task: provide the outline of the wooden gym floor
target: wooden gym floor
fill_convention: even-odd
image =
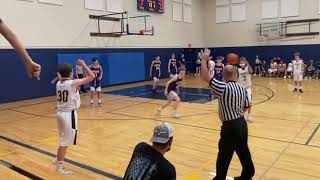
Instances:
[[[204,104],[194,103],[182,103],[180,108],[181,118],[177,119],[170,118],[170,109],[165,110],[162,116],[158,117],[154,115],[156,108],[165,101],[145,98],[134,98],[109,94],[103,96],[104,106],[100,108],[88,109],[88,96],[82,96],[82,105],[79,111],[79,124],[78,145],[70,147],[67,154],[68,162],[65,167],[72,170],[77,174],[70,177],[64,177],[56,174],[55,169],[51,162],[56,151],[58,141],[55,114],[55,97],[49,97],[5,104],[0,104],[0,159],[10,163],[26,171],[44,179],[120,179],[123,175],[131,156],[134,146],[141,141],[149,142],[154,126],[162,121],[171,122],[175,129],[174,143],[171,151],[166,154],[166,158],[176,166],[178,180],[199,179],[212,179],[215,169],[215,163],[218,150],[220,123],[217,112],[217,101],[209,102]],[[256,170],[255,179],[281,180],[290,179],[306,180],[320,179],[320,129],[320,116],[319,109],[320,101],[320,80],[306,80],[304,86],[305,94],[292,93],[293,81],[273,78],[254,78],[253,95],[254,99],[253,114],[256,122],[249,125],[249,143]],[[14,171],[0,165],[0,179],[28,179]],[[184,82],[184,86],[189,87],[204,88],[208,87],[197,77],[189,76]],[[227,174],[232,177],[240,175],[241,166],[235,154]],[[106,88],[105,91],[143,85],[146,82]]]

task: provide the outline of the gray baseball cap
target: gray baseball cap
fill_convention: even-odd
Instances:
[[[158,125],[154,128],[153,138],[152,136],[151,141],[151,142],[163,144],[167,143],[171,137],[173,137],[174,130],[172,126],[168,123],[163,123]]]

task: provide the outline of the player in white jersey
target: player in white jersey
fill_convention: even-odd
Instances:
[[[214,71],[215,63],[212,56],[210,56],[209,59],[208,66],[210,77],[213,78],[214,76]]]
[[[252,88],[251,90],[252,84],[251,79],[251,75],[253,72],[252,68],[245,57],[241,57],[240,60],[238,71],[239,77],[239,83],[246,89],[250,105],[252,102]],[[253,119],[251,115],[251,104],[250,107],[248,109],[248,114],[247,121],[249,122],[253,122]]]
[[[300,53],[295,53],[294,56],[294,60],[292,61],[293,67],[293,75],[295,84],[295,88],[293,92],[297,92],[299,90],[300,93],[303,93],[302,86],[303,77],[305,66],[303,61],[300,57]]]
[[[209,74],[212,79],[214,77],[215,63],[212,56],[209,57],[208,66]],[[213,101],[214,98],[214,95],[211,88],[210,89],[210,97]]]
[[[59,147],[57,153],[57,157],[54,161],[54,164],[56,164],[56,171],[61,174],[66,175],[72,175],[73,172],[65,170],[63,165],[68,145],[76,144],[77,130],[77,119],[78,119],[76,111],[80,106],[80,97],[78,87],[84,84],[91,82],[95,77],[93,73],[85,63],[83,60],[78,60],[77,64],[83,67],[84,70],[88,76],[84,78],[72,80],[73,73],[72,68],[70,64],[61,64],[58,68],[59,80],[56,85],[57,103],[57,121],[59,133]]]

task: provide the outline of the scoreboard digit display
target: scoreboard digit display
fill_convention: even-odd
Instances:
[[[143,11],[145,11],[157,13],[164,13],[164,0],[138,0],[138,10]]]

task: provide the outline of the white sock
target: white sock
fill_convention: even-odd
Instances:
[[[63,175],[72,175],[75,174],[71,171],[68,171],[64,169],[64,166],[63,161],[58,161],[56,168],[56,171]]]
[[[92,98],[90,101],[91,105],[92,104],[94,103]]]
[[[63,165],[64,161],[57,161],[56,166],[57,171],[58,170],[64,167],[64,163]]]
[[[99,98],[98,103],[102,103],[102,100],[100,99]]]

